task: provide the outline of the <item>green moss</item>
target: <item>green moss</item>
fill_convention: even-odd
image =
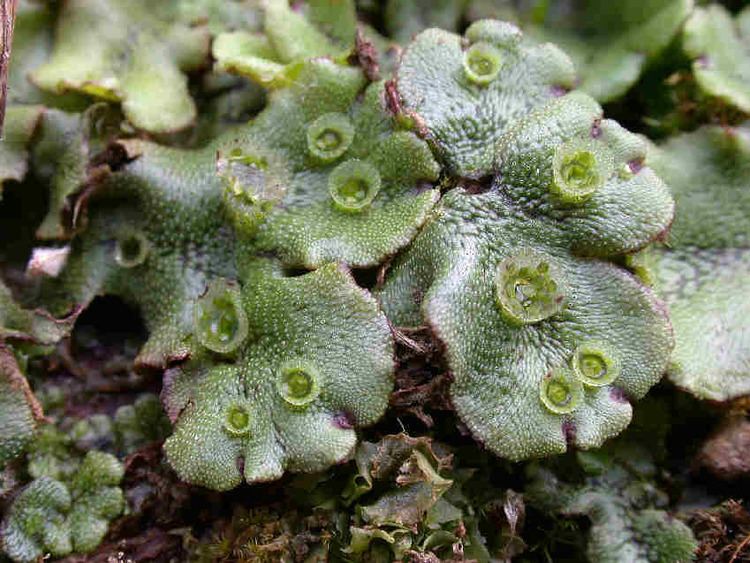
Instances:
[[[47,554],[58,558],[74,552],[81,553],[89,552],[97,547],[107,532],[109,521],[121,514],[125,506],[122,490],[118,486],[124,474],[124,466],[111,455],[96,451],[89,451],[74,474],[62,481],[46,476],[38,477],[25,487],[12,503],[0,531],[3,547],[12,560],[19,562],[32,562]]]
[[[567,10],[552,3],[536,12],[522,11],[517,14],[525,31],[537,41],[553,41],[567,52],[575,63],[580,76],[580,88],[603,104],[620,98],[634,86],[650,63],[656,60],[680,31],[694,4],[692,0],[652,0],[645,3],[641,0],[620,1],[617,6],[602,0],[585,0],[571,5]]]
[[[691,59],[693,73],[700,89],[710,96],[715,98],[746,113],[750,113],[750,90],[748,86],[750,79],[750,8],[745,8],[734,19],[727,9],[717,3],[708,6],[696,8],[686,23],[683,34],[683,42],[684,50]]]
[[[526,470],[530,479],[525,496],[530,504],[543,511],[567,518],[585,516],[591,521],[586,550],[587,559],[592,562],[683,563],[693,560],[697,543],[690,527],[666,511],[666,495],[655,486],[657,471],[652,454],[643,440],[638,444],[632,435],[618,440],[597,452],[577,454],[578,466],[552,463],[549,468],[535,463]]]
[[[9,510],[3,523],[0,535],[4,549],[11,559],[18,562],[32,562],[48,553],[56,557],[67,555],[72,551],[72,542],[66,516],[70,508],[72,501],[69,491],[62,483],[48,477],[42,477],[31,482],[19,495]]]
[[[748,174],[750,170],[750,129],[746,126],[729,129],[707,126],[693,133],[677,136],[655,151],[651,163],[672,187],[677,204],[677,215],[667,245],[646,253],[645,261],[656,288],[669,304],[676,337],[676,347],[669,369],[669,377],[675,384],[700,398],[723,401],[746,395],[750,390],[750,334],[746,321],[750,306],[746,290],[750,272],[750,204]]]
[[[196,109],[187,87],[187,78],[182,72],[200,67],[208,54],[209,36],[206,27],[189,27],[169,13],[154,13],[145,1],[123,2],[115,0],[67,2],[57,20],[56,38],[50,59],[33,72],[32,81],[41,88],[56,93],[76,91],[107,101],[121,101],[125,116],[137,127],[156,133],[166,133],[187,127],[195,118]]]
[[[251,33],[243,30],[223,33],[218,36],[213,45],[212,53],[219,69],[244,75],[264,86],[274,88],[289,84],[294,78],[297,64],[306,59],[320,57],[344,58],[353,47],[357,25],[354,2],[350,0],[337,1],[327,0],[312,0],[301,6],[302,10],[292,8],[286,0],[270,0],[263,5],[263,35]]]
[[[163,440],[171,432],[171,426],[164,412],[159,399],[156,395],[147,393],[140,395],[132,405],[124,405],[118,408],[114,415],[113,426],[115,441],[118,452],[130,454],[147,445]]]
[[[20,181],[25,177],[28,167],[28,161],[29,155],[28,146],[43,112],[43,106],[24,106],[20,105],[9,107],[6,114],[3,130],[3,141],[0,147],[0,184],[10,180]]]
[[[40,309],[26,309],[20,306],[14,299],[9,288],[0,281],[0,343],[11,342],[21,345],[25,343],[36,344],[44,346],[54,344],[71,329],[77,315],[76,311],[64,318],[57,319]]]
[[[27,457],[27,470],[30,476],[34,478],[48,477],[60,481],[65,481],[75,472],[78,467],[80,460],[74,448],[73,438],[67,433],[61,430],[52,424],[45,424],[39,428],[29,449]]]
[[[647,509],[640,512],[634,520],[633,526],[638,543],[646,546],[646,560],[650,562],[664,563],[688,561],[695,559],[696,540],[687,525],[671,517],[663,511]]]
[[[33,394],[24,374],[21,372],[13,352],[5,346],[0,343],[0,427],[2,431],[0,435],[0,468],[4,467],[8,462],[16,458],[26,449],[32,438],[37,425],[37,419],[43,417],[41,407]]]
[[[73,504],[68,515],[71,537],[74,551],[81,553],[93,551],[100,543],[108,529],[109,521],[120,515],[125,507],[124,495],[119,486],[124,474],[124,467],[113,455],[97,451],[88,451],[79,468],[70,481],[69,487]]]
[[[464,0],[386,0],[384,14],[385,24],[389,34],[402,44],[406,44],[417,34],[427,28],[435,27],[452,31],[458,28],[465,2]]]

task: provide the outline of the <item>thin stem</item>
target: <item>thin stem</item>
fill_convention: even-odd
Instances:
[[[0,139],[2,139],[7,97],[7,85],[12,43],[13,31],[18,0],[0,0],[0,17],[2,24],[2,44],[0,48]]]

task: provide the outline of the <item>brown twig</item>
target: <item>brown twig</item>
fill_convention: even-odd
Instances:
[[[734,563],[740,555],[742,555],[744,549],[750,542],[750,535],[749,533],[737,547],[728,563]]]
[[[7,86],[13,34],[17,4],[18,0],[0,0],[0,18],[2,27],[1,38],[2,44],[0,47],[0,139],[2,137],[7,97]]]

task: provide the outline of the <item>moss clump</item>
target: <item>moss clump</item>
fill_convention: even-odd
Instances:
[[[123,465],[112,455],[96,451],[90,451],[73,474],[61,481],[48,476],[38,477],[23,489],[13,502],[2,525],[0,536],[5,551],[16,562],[32,562],[48,553],[56,557],[66,556],[72,552],[84,553],[94,550],[106,534],[110,521],[121,514],[125,506],[123,492],[118,486],[124,474]]]

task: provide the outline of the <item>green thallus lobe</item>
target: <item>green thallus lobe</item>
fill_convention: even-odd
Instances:
[[[370,163],[354,159],[343,162],[330,173],[328,185],[331,197],[336,208],[348,212],[361,212],[371,204],[381,187],[381,179],[378,170]]]
[[[496,299],[503,315],[511,324],[532,324],[550,317],[562,309],[565,301],[560,282],[558,273],[543,257],[529,250],[525,250],[517,255],[506,258],[499,264],[495,285]]]
[[[223,279],[218,279],[211,282],[205,294],[197,300],[194,310],[194,323],[196,336],[202,345],[215,352],[224,354],[234,352],[247,337],[248,327],[247,319],[243,309],[239,289],[233,284]]]

